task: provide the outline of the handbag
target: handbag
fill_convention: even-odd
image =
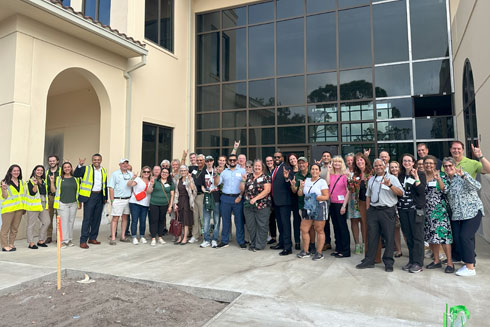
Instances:
[[[176,218],[172,218],[170,221],[169,233],[177,237],[181,236],[182,232],[182,223],[179,222],[178,217],[178,210],[176,210],[175,213]]]
[[[146,196],[147,195],[146,192],[149,183],[147,183],[145,188],[144,191],[141,192],[137,194],[133,192],[135,196],[135,198],[138,202],[139,201],[143,200]]]

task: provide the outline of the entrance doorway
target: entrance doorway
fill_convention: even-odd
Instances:
[[[465,145],[468,157],[472,157],[471,145],[478,146],[478,138],[477,121],[475,100],[475,96],[474,83],[471,65],[469,59],[466,59],[464,68],[463,79],[463,105],[464,119],[465,141]]]
[[[278,149],[283,155],[284,156],[284,160],[287,161],[288,156],[291,154],[296,154],[298,158],[303,156],[309,159],[310,161],[310,154],[309,147],[282,147]]]

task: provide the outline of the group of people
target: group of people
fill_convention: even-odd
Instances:
[[[111,231],[109,245],[117,245],[119,219],[121,224],[119,241],[146,244],[146,221],[149,217],[150,245],[165,244],[168,215],[182,225],[182,232],[174,235],[174,245],[184,245],[202,240],[200,247],[224,248],[230,244],[233,217],[238,247],[255,252],[263,250],[268,244],[282,256],[292,254],[295,248],[298,258],[323,259],[325,250],[332,249],[330,225],[331,220],[335,242],[331,256],[342,258],[351,257],[351,232],[354,242],[353,253],[365,255],[357,269],[371,268],[382,261],[387,272],[393,271],[394,257],[401,257],[401,233],[408,247],[408,262],[402,269],[414,274],[424,270],[424,243],[428,244],[433,254],[433,260],[425,269],[445,268],[444,272],[465,276],[475,275],[475,235],[484,213],[478,192],[481,187],[475,176],[490,172],[490,163],[476,146],[471,148],[476,161],[465,157],[463,142],[453,141],[450,148],[451,156],[440,160],[429,154],[427,144],[421,143],[417,145],[418,162],[412,154],[403,154],[398,161],[392,161],[388,152],[383,150],[371,165],[370,151],[343,156],[333,156],[325,150],[320,161],[310,162],[306,157],[290,154],[286,159],[280,151],[262,160],[247,161],[245,154],[237,155],[238,141],[229,156],[212,157],[193,153],[189,155],[190,165],[186,165],[187,151],[183,153],[182,159],[166,160],[153,167],[143,166],[140,174],[133,171],[128,159],[120,159],[118,170],[108,176],[100,154],[93,154],[91,165],[85,165],[85,159],[80,159],[76,168],[69,162],[59,163],[59,158],[53,155],[48,158],[48,169],[39,164],[33,169],[30,177],[25,182],[19,165],[11,165],[1,183],[2,208],[1,245],[3,253],[16,251],[14,243],[22,216],[27,213],[27,242],[30,249],[46,248],[52,239],[54,213],[60,216],[63,247],[73,246],[73,230],[77,209],[84,209],[79,246],[84,249],[102,243],[97,240],[104,204],[111,203]],[[440,258],[441,246],[447,259],[444,263]],[[455,262],[463,262],[463,266],[456,271]],[[37,241],[35,226],[40,221]]]

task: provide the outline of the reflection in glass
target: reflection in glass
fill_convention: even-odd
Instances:
[[[308,103],[335,101],[337,100],[337,72],[332,72],[330,73],[326,73],[310,75],[307,76],[307,99]]]
[[[341,129],[342,137],[342,142],[351,142],[370,141],[374,140],[374,132],[375,132],[373,123],[356,123],[354,124],[342,124],[342,131]]]
[[[305,123],[305,108],[303,107],[286,107],[282,108],[278,108],[277,111],[277,122],[279,125],[290,124],[298,124]]]
[[[415,96],[413,97],[414,117],[440,116],[448,116],[453,115],[452,94],[440,96],[439,95],[433,96],[423,96],[419,97]]]
[[[203,132],[196,132],[196,147],[208,147],[219,146],[220,144],[220,132],[218,131],[207,131]]]
[[[446,8],[446,1],[436,0],[410,0],[410,7],[411,35],[413,60],[437,57],[442,57],[449,56],[447,23]]]
[[[336,104],[326,104],[322,105],[308,106],[308,123],[318,123],[337,122],[337,108]]]
[[[428,141],[430,142],[425,142],[429,149],[429,153],[437,158],[443,158],[448,155],[450,146],[450,141],[440,141],[432,142]]]
[[[274,19],[274,7],[273,2],[265,2],[267,3],[262,3],[254,5],[250,5],[249,8],[248,6],[249,10],[248,16],[249,24],[261,23],[262,22],[270,21]]]
[[[373,97],[372,82],[372,72],[371,68],[362,69],[345,71],[340,71],[340,96],[341,100],[345,100],[371,98]]]
[[[223,147],[228,146],[233,146],[235,141],[236,140],[240,140],[240,145],[246,145],[247,143],[247,133],[246,129],[238,129],[236,130],[223,130],[222,133],[222,145]]]
[[[378,144],[378,153],[382,151],[386,151],[390,154],[391,158],[400,158],[403,154],[408,153],[413,155],[414,153],[414,147],[413,142],[409,142],[411,143],[382,143]],[[433,154],[432,150],[428,153]]]
[[[324,142],[338,142],[338,124],[331,124],[329,125],[310,125],[308,129],[309,131],[309,142],[313,143]]]
[[[342,155],[344,156],[348,154],[349,153],[355,153],[359,152],[363,153],[364,150],[371,150],[369,158],[371,162],[372,163],[375,157],[374,144],[370,143],[366,144],[354,144],[342,145]]]
[[[306,38],[307,70],[308,72],[328,70],[336,69],[336,12],[311,16],[307,17]]]
[[[300,1],[296,0],[277,0],[277,19],[292,17],[296,16],[300,16],[304,14],[304,2],[301,0]]]
[[[215,163],[216,163],[218,159],[217,159],[221,154],[219,148],[209,148],[205,149],[201,148],[196,148],[196,153],[201,153],[207,156],[209,155],[213,157],[215,159]]]
[[[301,104],[305,102],[304,95],[304,76],[298,76],[294,77],[281,78],[277,79],[277,95],[278,97],[277,104],[280,105]]]
[[[298,144],[305,143],[306,138],[305,137],[305,126],[290,126],[288,127],[278,127],[278,143],[281,144]]]
[[[448,94],[451,92],[450,69],[449,60],[437,60],[433,61],[413,63],[413,75],[414,93],[415,95],[424,94]]]
[[[153,125],[143,123],[142,134],[142,164],[152,166],[155,162],[155,157],[156,139],[157,127]]]
[[[223,28],[229,28],[233,27],[246,25],[246,7],[238,7],[240,8],[235,8],[223,11]]]
[[[339,8],[344,8],[356,6],[367,5],[370,3],[370,0],[339,0]]]
[[[408,117],[412,117],[412,102],[411,98],[402,98],[400,99],[381,100],[376,101],[376,112],[377,120],[382,120],[386,119]]]
[[[275,88],[273,78],[268,80],[250,81],[249,84],[249,108],[259,107],[272,106],[275,104]]]
[[[270,41],[274,39],[274,29],[273,24],[267,24],[265,25],[255,26],[249,28],[249,77],[250,79],[262,77],[273,76],[274,74],[274,44]]]
[[[249,115],[249,126],[261,126],[274,125],[275,123],[275,110],[273,109],[263,109],[259,110],[250,110],[248,111]]]
[[[246,82],[241,82],[243,83],[223,84],[222,103],[222,109],[229,109],[246,108],[247,103],[246,92]]]
[[[375,86],[376,97],[387,97],[407,95],[411,95],[410,84],[410,77],[409,64],[403,64],[399,65],[391,65],[387,66],[375,67]]]
[[[222,128],[244,127],[246,126],[246,111],[239,111],[237,112],[223,112],[222,115]]]
[[[223,81],[242,80],[246,78],[246,29],[242,29],[223,31],[222,35],[223,49],[222,47],[223,57]]]
[[[220,76],[219,39],[219,32],[201,35],[198,36],[198,71],[197,82],[198,84],[218,82],[220,81]]]
[[[339,27],[339,51],[340,67],[343,68],[365,66],[371,65],[371,49],[370,6],[360,8],[342,11],[338,11]]]
[[[416,131],[417,139],[423,139],[446,138],[454,138],[454,132],[453,117],[431,117],[429,118],[416,118]]]
[[[277,75],[285,75],[299,73],[304,73],[304,23],[303,18],[299,19],[297,19],[282,21],[277,23],[276,31],[277,43],[276,49],[277,71]]]
[[[214,85],[212,86],[208,86],[198,87],[197,92],[197,112],[220,110],[220,85]]]
[[[372,120],[374,115],[374,107],[372,102],[351,102],[349,103],[342,103],[340,107],[341,107],[341,121],[347,121],[368,120]]]
[[[306,2],[307,12],[308,14],[312,13],[325,11],[334,10],[336,9],[336,0],[307,0]]]
[[[266,157],[268,156],[272,156],[275,151],[275,148],[273,147],[258,147],[256,148],[249,148],[249,158],[255,158],[265,160]]]
[[[406,19],[406,5],[405,0],[380,4],[373,7],[374,48],[375,64],[404,61],[408,59],[408,37]]]
[[[377,137],[378,141],[389,140],[408,140],[413,138],[412,120],[396,120],[398,121],[382,122],[377,122]]]
[[[167,158],[171,158],[172,156],[172,129],[170,128],[166,128],[162,126],[159,126],[158,131],[158,153],[157,162],[161,162],[163,160]]]
[[[249,129],[249,144],[252,145],[260,145],[275,144],[275,133],[274,128],[256,128],[252,129]]]
[[[220,28],[220,12],[219,11],[206,14],[198,15],[197,20],[197,28],[198,32],[204,32],[221,29]]]
[[[206,129],[219,128],[220,126],[219,127],[220,118],[219,113],[214,113],[210,114],[201,114],[197,115],[197,129]]]

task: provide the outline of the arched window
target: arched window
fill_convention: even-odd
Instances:
[[[471,144],[477,145],[478,140],[477,121],[476,112],[475,97],[475,93],[473,75],[471,65],[469,59],[466,59],[464,64],[463,81],[463,107],[464,117],[465,139],[465,145],[467,150],[467,154],[469,157],[471,153]]]

